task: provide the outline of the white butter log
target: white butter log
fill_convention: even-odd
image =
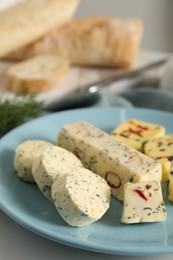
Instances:
[[[100,219],[105,213],[108,209],[110,205],[110,194],[111,196],[110,188],[104,179],[90,171],[86,169],[82,168],[78,168],[78,174],[74,175],[64,175],[59,177],[53,182],[52,187],[52,198],[57,210],[61,216],[69,225],[77,227],[81,227],[86,226]]]
[[[77,174],[78,172],[78,167],[83,168],[83,166],[80,160],[72,153],[62,148],[55,145],[51,145],[53,146],[46,148],[40,156],[34,163],[32,169],[32,173],[36,183],[38,187],[47,199],[48,198],[52,203],[51,188],[52,184],[57,177],[67,174]]]
[[[89,169],[104,178],[111,187],[112,195],[121,201],[123,201],[123,187],[125,183],[130,182],[139,182],[151,180],[156,180],[161,181],[162,173],[162,169],[161,164],[156,162],[150,158],[141,153],[134,149],[126,145],[115,139],[108,134],[103,131],[84,121],[80,121],[65,126],[61,129],[58,135],[57,142],[58,145],[72,152],[79,157],[85,167]]]
[[[152,222],[165,221],[167,217],[165,205],[163,199],[161,187],[160,182],[156,181],[147,181],[149,182],[137,183],[126,183],[124,186],[124,202],[122,215],[121,220],[122,223],[129,224],[144,222]]]

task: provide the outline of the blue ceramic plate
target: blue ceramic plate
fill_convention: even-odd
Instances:
[[[41,194],[36,185],[26,183],[16,177],[13,167],[13,157],[16,146],[27,139],[36,139],[36,138],[48,140],[52,142],[56,142],[57,135],[60,129],[64,124],[71,123],[78,120],[85,120],[91,123],[109,133],[118,124],[129,118],[135,118],[165,126],[168,134],[173,132],[173,114],[165,112],[143,109],[127,108],[88,108],[86,109],[79,109],[52,114],[29,122],[19,127],[12,131],[0,140],[0,204],[3,211],[18,223],[38,234],[63,244],[88,250],[113,254],[135,255],[173,253],[173,205],[167,199],[166,184],[164,188],[164,195],[168,216],[167,220],[164,222],[140,224],[126,225],[120,223],[122,204],[114,198],[111,199],[111,204],[110,208],[100,220],[84,228],[77,228],[71,227],[64,222],[57,212],[54,206]]]

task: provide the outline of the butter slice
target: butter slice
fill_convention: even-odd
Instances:
[[[35,161],[37,160],[44,150],[45,149],[50,146],[54,144],[51,143],[43,140],[39,140],[35,139],[37,140],[28,140],[22,143],[16,148],[13,162],[14,168],[16,172],[16,175],[24,181],[28,182],[35,183],[32,172],[32,167]]]
[[[78,168],[77,171],[78,174],[74,175],[63,175],[59,177],[54,181],[51,189],[52,193],[52,197],[56,208],[59,213],[62,217],[69,225],[77,227],[81,227],[86,226],[96,221],[102,217],[108,209],[110,205],[110,194],[111,196],[110,188],[104,179],[88,170],[83,168]]]
[[[144,148],[144,153],[148,156],[162,164],[162,169],[163,175],[162,177],[163,181],[168,181],[169,179],[170,172],[171,168],[171,163],[173,159],[173,135],[166,135],[163,137],[148,141],[145,145]]]
[[[160,182],[156,181],[148,181],[150,182],[136,183],[126,183],[124,187],[124,202],[122,215],[121,220],[122,223],[130,224],[134,223],[145,222],[150,222],[165,221],[167,216],[166,214],[166,210],[165,205],[163,199],[161,187]]]
[[[74,174],[78,173],[78,168],[83,168],[83,166],[80,160],[72,153],[62,148],[55,145],[50,146],[52,147],[47,147],[40,156],[34,163],[32,169],[32,173],[36,183],[38,187],[47,199],[48,198],[52,203],[51,191],[51,187],[54,180],[60,176],[67,174]]]
[[[57,142],[58,145],[74,153],[82,162],[84,166],[102,177],[106,180],[111,188],[112,195],[121,201],[123,201],[124,194],[123,196],[124,191],[123,187],[125,183],[130,182],[139,182],[151,180],[156,180],[161,181],[162,172],[161,165],[145,155],[113,138],[108,134],[103,131],[84,121],[80,121],[65,126],[61,129],[58,135]]]
[[[157,138],[162,137],[165,133],[165,128],[162,126],[142,121],[134,119],[130,119],[126,121],[125,121],[119,125],[113,130],[111,134],[112,136],[113,137],[135,149],[140,150],[138,151],[143,151],[143,149],[144,143],[152,138]]]

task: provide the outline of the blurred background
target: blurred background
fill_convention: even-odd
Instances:
[[[136,17],[142,19],[144,26],[144,34],[142,42],[142,49],[149,50],[168,52],[173,52],[173,33],[172,35],[173,21],[172,11],[173,9],[173,1],[171,0],[123,0],[94,0],[81,0],[81,3],[76,13],[76,17],[82,17],[96,15],[113,15],[118,17],[127,18],[132,18]],[[5,8],[10,5],[22,0],[0,0],[0,8]]]
[[[107,0],[109,1],[101,0],[95,0],[97,1],[89,0],[83,0],[80,5],[76,15],[77,17],[99,14],[110,14],[118,17],[127,18],[135,17],[139,18],[143,21],[144,27],[144,34],[142,44],[142,48],[150,50],[163,51],[173,52],[173,36],[172,32],[173,24],[173,17],[172,13],[173,7],[173,1],[171,0],[125,0]]]

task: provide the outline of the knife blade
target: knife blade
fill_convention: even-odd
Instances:
[[[121,80],[134,78],[154,68],[156,68],[162,65],[168,61],[169,57],[169,56],[162,58],[155,61],[153,61],[145,65],[140,67],[133,70],[129,69],[123,71],[112,76],[111,77],[87,84],[80,89],[76,91],[72,95],[62,99],[61,101],[51,103],[48,107],[44,109],[48,111],[53,111],[53,112],[72,108],[89,106],[93,104],[99,100],[100,92],[102,89],[107,87],[116,82]]]
[[[128,79],[136,77],[145,72],[154,68],[158,67],[162,65],[166,62],[168,61],[168,57],[164,57],[164,58],[152,62],[140,67],[133,70],[126,70],[120,73],[108,78],[98,81],[94,83],[88,84],[83,87],[83,89],[92,92],[94,92],[94,87],[98,88],[98,90],[104,88],[104,87],[109,85],[120,80],[124,79]]]

